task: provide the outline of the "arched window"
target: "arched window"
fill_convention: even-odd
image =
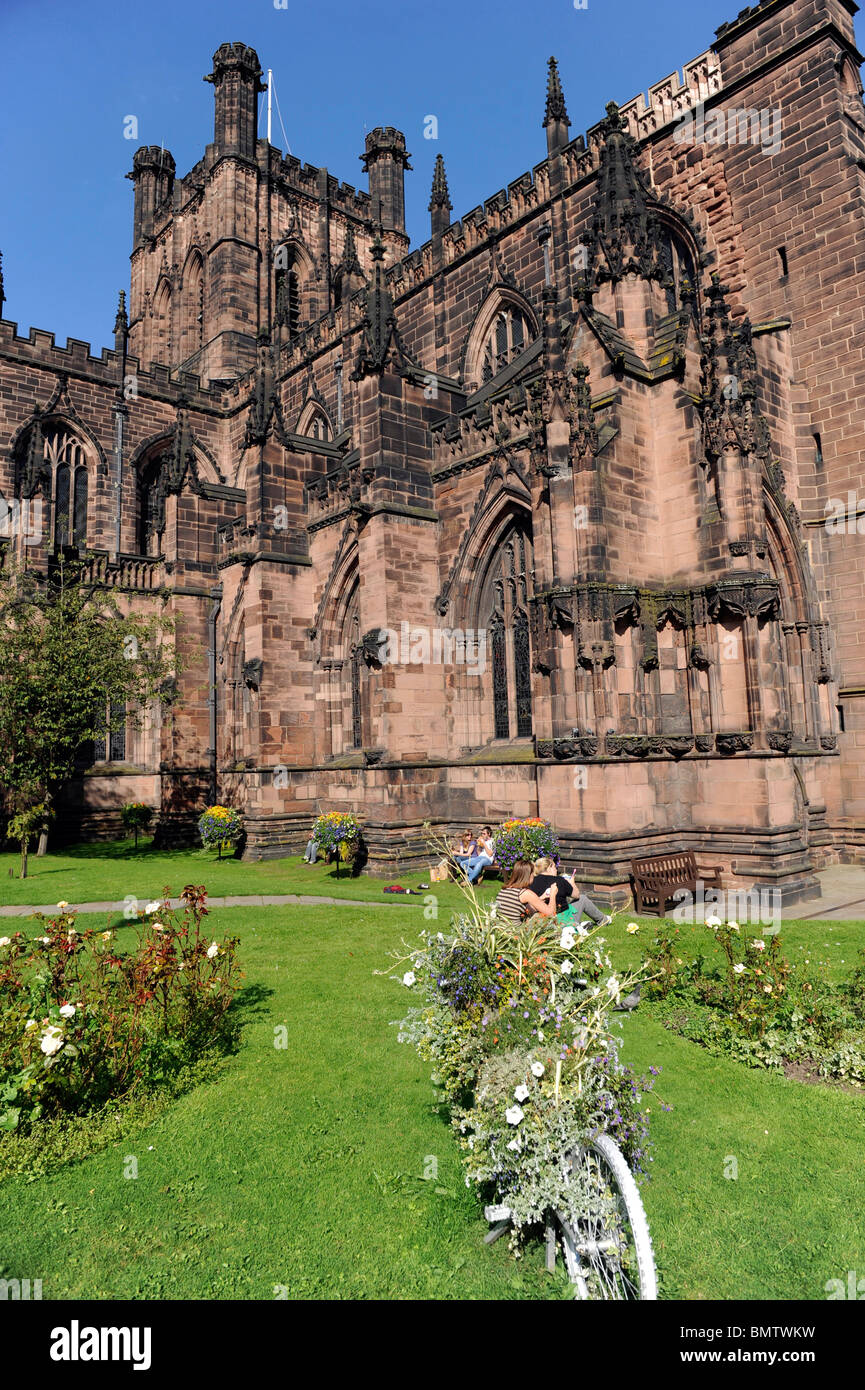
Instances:
[[[203,261],[197,250],[191,253],[187,261],[183,279],[182,297],[183,320],[180,359],[185,360],[199,350],[203,342],[203,322],[204,310],[203,287]]]
[[[154,301],[153,311],[152,360],[165,365],[171,365],[171,289],[167,280],[163,279],[157,289]]]
[[[296,433],[306,437],[327,441],[333,440],[333,432],[330,420],[322,407],[311,400],[301,412],[298,420]]]
[[[527,317],[521,309],[515,305],[507,304],[502,307],[496,315],[488,332],[483,356],[482,377],[483,383],[490,380],[513,361],[525,347],[530,340],[532,331]]]
[[[342,648],[344,656],[344,671],[346,676],[343,714],[344,742],[346,748],[357,749],[363,747],[363,716],[362,687],[364,667],[360,637],[359,585],[356,585],[347,606],[344,622]]]
[[[528,593],[532,562],[531,535],[522,519],[514,519],[498,542],[486,572],[481,593],[479,625],[487,631],[492,682],[493,736],[497,739],[526,738],[532,735],[531,680],[531,658],[528,617]]]
[[[88,477],[86,457],[80,441],[63,427],[46,429],[43,438],[43,453],[46,479],[50,478],[54,509],[54,548],[73,545],[82,548],[87,544]]]
[[[156,454],[141,465],[138,478],[137,550],[140,555],[158,553],[159,537],[164,525],[164,496],[161,477],[162,467],[162,454]]]
[[[274,254],[274,287],[275,323],[286,327],[290,336],[298,334],[303,322],[303,284],[306,279],[306,269],[302,255],[296,247],[288,245],[280,245]]]
[[[682,289],[686,283],[693,291],[697,291],[697,278],[693,258],[683,239],[665,225],[661,225],[658,236],[659,258],[664,274],[662,285],[666,294],[668,312],[672,313],[682,307]]]

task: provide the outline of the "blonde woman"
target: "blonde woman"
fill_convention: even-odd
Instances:
[[[545,898],[539,897],[532,887],[534,867],[531,861],[520,859],[515,862],[501,890],[495,900],[496,915],[518,924],[527,916],[536,914],[546,917],[555,917],[557,909],[556,905],[557,887],[554,879]]]
[[[584,913],[596,926],[605,926],[611,924],[612,918],[603,914],[586,894],[578,893],[573,874],[559,874],[554,861],[548,857],[542,857],[534,862],[534,877],[531,883],[531,890],[541,898],[550,892],[552,885],[556,885],[559,908],[560,921],[564,912],[568,913],[568,920],[575,920],[578,925]]]

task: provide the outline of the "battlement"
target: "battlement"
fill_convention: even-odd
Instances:
[[[42,368],[85,376],[115,389],[119,388],[122,357],[115,349],[103,347],[99,356],[94,355],[89,343],[69,337],[64,348],[58,345],[53,332],[31,327],[27,336],[19,336],[17,322],[0,319],[0,354]],[[167,367],[154,363],[149,371],[141,369],[137,357],[127,356],[125,366],[125,378],[127,385],[133,377],[138,395],[152,395],[177,403],[182,397],[198,408],[218,409],[222,396],[222,388],[203,386],[197,374],[183,371],[171,373]]]

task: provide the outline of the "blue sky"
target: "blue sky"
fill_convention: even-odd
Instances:
[[[5,313],[25,334],[31,325],[90,342],[96,350],[110,344],[118,289],[128,288],[133,186],[126,178],[137,145],[166,143],[183,175],[200,156],[213,131],[213,88],[201,81],[220,42],[242,40],[257,49],[263,68],[271,67],[291,153],[356,186],[367,187],[359,160],[366,129],[389,124],[405,131],[414,171],[406,175],[407,228],[415,246],[427,239],[429,190],[436,153],[445,158],[455,219],[545,158],[543,119],[547,57],[556,54],[574,135],[601,119],[607,100],[626,101],[709,47],[719,24],[736,16],[740,0],[675,0],[653,5],[636,0],[591,0],[579,11],[571,0],[402,0],[386,4],[344,0],[289,0],[284,10],[267,0],[11,0],[0,0],[0,52],[4,56],[0,106],[0,237],[6,292]],[[138,140],[124,139],[124,117],[138,118]],[[426,116],[437,116],[438,140],[424,139]],[[286,149],[275,112],[272,143]]]

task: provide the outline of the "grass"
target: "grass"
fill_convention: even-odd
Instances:
[[[383,887],[391,882],[415,889],[420,882],[430,883],[428,871],[413,870],[382,878],[364,874],[352,879],[345,865],[336,876],[336,866],[320,862],[308,868],[299,856],[251,863],[232,858],[218,859],[215,850],[154,850],[142,841],[136,851],[132,839],[98,846],[92,844],[69,847],[61,853],[30,857],[27,879],[17,877],[21,857],[15,853],[0,854],[0,905],[53,904],[62,900],[74,903],[116,901],[120,906],[128,895],[147,900],[161,895],[167,886],[175,897],[186,883],[206,882],[211,897],[306,894],[392,904],[396,898],[383,894]],[[464,901],[456,884],[432,884],[441,908],[455,909]],[[481,886],[482,896],[493,897],[502,885],[497,879]],[[405,899],[421,916],[425,900],[422,895]]]
[[[564,1292],[543,1273],[540,1251],[515,1264],[503,1243],[484,1247],[485,1225],[474,1194],[465,1188],[456,1149],[423,1064],[388,1025],[409,1004],[409,991],[373,970],[387,965],[386,951],[425,926],[414,906],[217,909],[210,919],[215,929],[239,934],[248,987],[242,1048],[207,1081],[102,1151],[33,1180],[20,1176],[0,1184],[5,1276],[43,1278],[44,1298],[179,1298],[532,1299]],[[712,1056],[670,1033],[640,1009],[623,1019],[625,1061],[663,1069],[650,1104],[655,1151],[652,1180],[643,1187],[665,1299],[824,1299],[826,1281],[865,1266],[865,1242],[855,1216],[865,1202],[865,1172],[860,1155],[862,1097],[767,1075]],[[784,924],[789,954],[819,942],[823,958],[843,974],[854,958],[862,923]],[[638,960],[651,923],[629,938],[621,916],[606,933],[617,966]],[[136,1158],[138,1178],[123,1177]],[[275,1047],[282,1026],[288,1046]]]

